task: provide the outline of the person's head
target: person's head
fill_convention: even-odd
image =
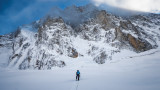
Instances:
[[[79,70],[76,71],[79,72]]]

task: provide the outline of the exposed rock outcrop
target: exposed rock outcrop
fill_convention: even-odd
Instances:
[[[96,16],[96,21],[101,24],[102,24],[102,28],[106,30],[110,29],[115,27],[114,23],[115,22],[111,20],[114,19],[110,17],[113,17],[104,10],[101,10],[101,12],[100,10]]]
[[[96,56],[93,60],[97,63],[100,64],[104,64],[107,58],[107,56],[105,52],[101,52],[100,54]]]

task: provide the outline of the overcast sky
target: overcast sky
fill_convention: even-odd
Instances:
[[[122,8],[127,9],[133,10],[146,12],[159,13],[160,11],[160,0],[91,0],[94,1],[97,6],[101,4],[107,4],[113,6]]]
[[[24,24],[28,24],[34,21],[39,19],[45,15],[52,7],[59,7],[63,9],[64,8],[68,6],[75,5],[79,6],[84,5],[91,3],[92,3],[97,6],[98,6],[102,4],[110,5],[111,6],[123,8],[133,10],[148,12],[159,13],[160,9],[160,0],[0,0],[0,35],[6,34],[11,32],[15,31],[17,27],[22,25]]]

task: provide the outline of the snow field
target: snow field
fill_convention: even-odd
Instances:
[[[0,71],[0,90],[159,90],[160,88],[160,71],[159,73],[160,63],[159,56],[160,52],[157,52],[151,55],[129,58],[125,58],[114,60],[109,61],[106,63],[101,65],[95,64],[86,65],[88,64],[83,64],[77,65],[81,62],[80,61],[74,64],[76,66],[70,67],[72,66],[68,66],[64,68],[59,68],[55,67],[50,70],[20,70],[11,70],[7,69],[3,70]],[[75,78],[75,74],[77,69],[79,69],[81,73],[80,81],[76,81]]]

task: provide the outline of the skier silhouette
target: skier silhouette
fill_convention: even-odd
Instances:
[[[80,72],[81,71],[77,70],[76,75],[76,80],[80,81],[79,80],[80,76]]]

